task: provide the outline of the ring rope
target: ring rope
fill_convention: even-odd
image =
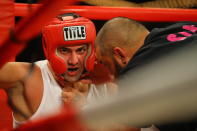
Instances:
[[[82,16],[86,17],[93,20],[106,20],[110,19],[114,17],[122,16],[131,18],[135,20],[141,21],[154,22],[166,22],[185,21],[197,21],[197,10],[195,9],[188,9],[168,8],[144,8],[124,7],[117,7],[97,6],[65,6],[61,11],[61,13],[75,12]],[[23,4],[15,3],[15,16],[27,16],[28,14],[28,4]],[[34,9],[39,8],[40,4],[32,4],[32,9]]]

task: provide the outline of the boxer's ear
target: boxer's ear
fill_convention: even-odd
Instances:
[[[127,58],[127,54],[124,48],[116,47],[114,47],[113,50],[113,56],[116,61],[121,67],[125,67],[128,62]]]

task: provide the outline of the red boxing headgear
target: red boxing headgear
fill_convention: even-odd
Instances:
[[[65,20],[56,19],[53,21],[48,25],[43,28],[42,32],[43,38],[42,36],[43,42],[43,46],[45,55],[49,62],[53,70],[56,74],[62,74],[66,72],[67,70],[66,64],[64,60],[56,54],[57,47],[64,45],[71,45],[88,44],[88,56],[87,54],[84,64],[85,62],[85,68],[88,72],[89,71],[93,70],[95,57],[94,44],[95,39],[96,35],[96,32],[94,24],[88,19],[83,17],[80,17],[76,18]]]

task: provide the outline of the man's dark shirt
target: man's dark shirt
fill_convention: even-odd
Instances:
[[[165,55],[172,51],[176,50],[185,46],[193,44],[197,44],[197,23],[195,22],[182,22],[171,25],[165,28],[157,28],[153,29],[150,33],[146,38],[143,46],[136,52],[134,56],[129,62],[127,66],[122,70],[121,69],[120,75],[121,75],[134,68],[153,61],[164,55]]]
[[[171,52],[176,50],[180,48],[183,48],[192,44],[197,44],[197,23],[193,22],[180,22],[169,26],[165,28],[156,28],[152,30],[145,40],[144,45],[138,50],[134,56],[129,62],[127,66],[120,72],[120,78],[126,77],[126,75],[125,75],[128,71],[132,71],[133,69],[138,68],[152,62],[153,61],[160,58],[162,56],[167,55]],[[197,118],[196,120],[183,122],[182,123],[178,122],[165,125],[155,125],[162,131],[197,131]]]

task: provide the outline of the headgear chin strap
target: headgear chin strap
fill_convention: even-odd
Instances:
[[[52,21],[49,25],[45,26],[42,31],[43,37],[42,36],[43,43],[43,47],[45,55],[49,62],[53,70],[57,75],[61,75],[67,71],[66,63],[65,62],[61,57],[57,56],[57,55],[56,51],[59,46],[66,45],[73,45],[88,44],[89,50],[88,54],[86,57],[85,62],[85,66],[84,66],[87,71],[89,71],[93,70],[94,64],[95,59],[94,42],[96,36],[96,32],[94,24],[88,19],[83,17],[79,17],[77,18],[70,19],[64,20],[56,19]]]

